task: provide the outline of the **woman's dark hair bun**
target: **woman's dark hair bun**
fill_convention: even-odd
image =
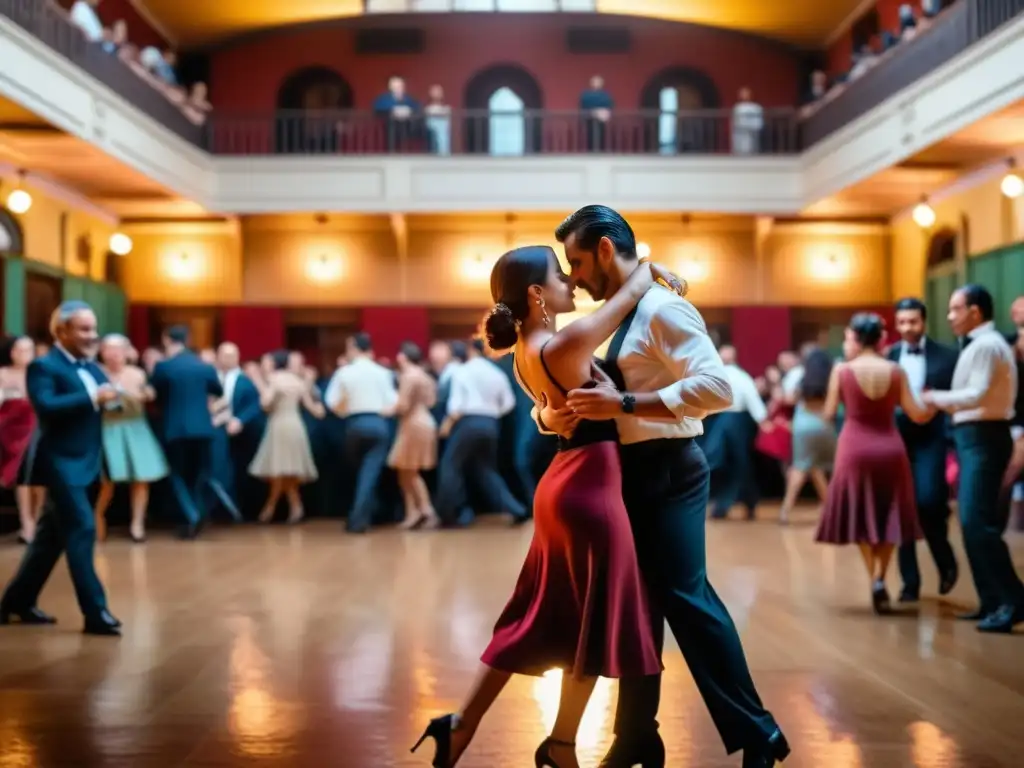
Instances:
[[[515,346],[518,338],[518,325],[511,309],[507,304],[500,302],[494,306],[485,319],[484,326],[484,332],[489,348],[495,351],[503,351]]]
[[[849,327],[858,343],[865,347],[873,347],[879,344],[885,335],[885,322],[880,315],[870,312],[862,312],[854,315],[850,322]]]

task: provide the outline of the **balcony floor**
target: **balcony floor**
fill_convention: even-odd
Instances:
[[[115,613],[126,623],[124,639],[83,638],[67,572],[59,565],[40,603],[62,621],[56,628],[3,628],[0,638],[0,766],[84,767],[242,766],[400,768],[429,765],[429,749],[411,757],[407,749],[428,718],[458,706],[497,613],[505,603],[532,531],[485,521],[469,531],[408,533],[382,530],[365,537],[344,536],[338,523],[318,521],[299,528],[215,529],[197,543],[180,543],[157,532],[148,544],[134,547],[115,530],[96,555]],[[870,613],[866,580],[856,550],[828,548],[812,543],[814,512],[806,509],[789,529],[774,524],[775,509],[764,508],[758,521],[709,524],[710,575],[738,623],[761,694],[785,728],[795,751],[785,768],[998,768],[1019,763],[1024,676],[1020,638],[983,636],[949,617],[951,607],[928,601],[916,611],[881,620]],[[551,724],[558,693],[557,679],[515,679],[486,720],[459,768],[522,768]],[[675,645],[667,654],[662,717],[671,766],[738,767],[739,757],[727,758]],[[593,767],[609,741],[615,686],[602,680],[579,734],[580,764]],[[0,548],[0,574],[11,575],[23,550],[9,543]],[[953,601],[969,605],[973,592],[966,566]],[[921,546],[926,594],[934,591],[934,574]],[[1024,538],[1015,534],[1011,542],[1019,564],[1024,557]]]

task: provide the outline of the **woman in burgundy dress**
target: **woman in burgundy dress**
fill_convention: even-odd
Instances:
[[[845,421],[838,440],[834,473],[830,483],[824,512],[817,533],[817,541],[832,544],[858,544],[872,583],[872,603],[877,614],[890,611],[890,600],[885,585],[885,577],[894,549],[903,542],[920,538],[911,470],[908,457],[894,420],[895,409],[900,406],[913,421],[924,424],[934,412],[917,401],[901,368],[880,355],[879,349],[884,339],[884,322],[877,314],[861,313],[854,316],[845,334],[844,352],[848,362],[834,366],[829,385],[824,418],[833,419],[841,401],[845,407]]]
[[[25,458],[31,445],[36,423],[34,412],[27,397],[26,380],[26,370],[34,357],[35,344],[28,336],[20,336],[11,341],[0,366],[0,487],[15,488],[15,497],[20,519],[19,542],[30,543],[34,537],[36,525],[45,501],[45,488],[30,485],[28,474],[22,471]]]
[[[616,678],[657,674],[661,671],[631,529],[621,494],[621,469],[614,421],[580,421],[570,439],[560,439],[559,452],[537,486],[534,503],[534,537],[514,591],[497,624],[470,695],[460,712],[432,720],[420,742],[431,736],[438,742],[433,766],[449,768],[457,763],[487,710],[513,674],[540,675],[556,667],[564,671],[559,709],[552,733],[536,751],[534,764],[554,768],[577,768],[574,744],[577,729],[598,676]],[[485,331],[492,350],[514,349],[514,371],[519,382],[539,408],[563,406],[568,389],[595,385],[603,375],[593,366],[593,355],[653,284],[653,274],[682,292],[680,281],[662,269],[641,263],[620,290],[595,311],[556,332],[555,315],[574,311],[573,284],[548,246],[530,246],[508,252],[499,259],[491,274],[491,292],[496,305],[486,320]]]

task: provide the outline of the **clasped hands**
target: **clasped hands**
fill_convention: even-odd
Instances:
[[[622,396],[611,382],[600,382],[595,387],[574,389],[568,393],[565,404],[561,407],[555,408],[549,403],[545,394],[541,394],[539,408],[540,420],[548,430],[566,438],[571,437],[581,419],[598,420],[608,420],[622,413]]]

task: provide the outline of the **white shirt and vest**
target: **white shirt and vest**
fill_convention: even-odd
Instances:
[[[393,408],[398,398],[394,373],[367,357],[358,357],[350,363],[340,368],[332,377],[328,385],[324,400],[327,406],[334,412],[343,417],[371,414],[380,414]]]
[[[737,365],[729,364],[724,367],[732,393],[732,404],[726,411],[731,412],[748,413],[753,420],[759,424],[767,419],[767,409],[758,391],[753,377]]]
[[[1017,369],[1013,350],[1002,335],[996,329],[992,321],[979,326],[968,334],[970,342],[961,353],[954,372],[950,392],[932,392],[931,401],[939,408],[952,413],[953,425],[990,421],[1009,421],[1014,417],[1017,386]]]
[[[512,411],[515,406],[515,396],[508,378],[500,368],[485,358],[475,357],[458,366],[452,371],[450,381],[450,390],[447,408],[448,415],[455,417],[479,416],[498,419]]]
[[[70,352],[59,343],[55,343],[55,347],[76,367],[76,371],[78,376],[86,390],[95,408],[99,409],[98,398],[98,394],[99,384],[91,373],[84,364],[88,361],[74,357]]]

